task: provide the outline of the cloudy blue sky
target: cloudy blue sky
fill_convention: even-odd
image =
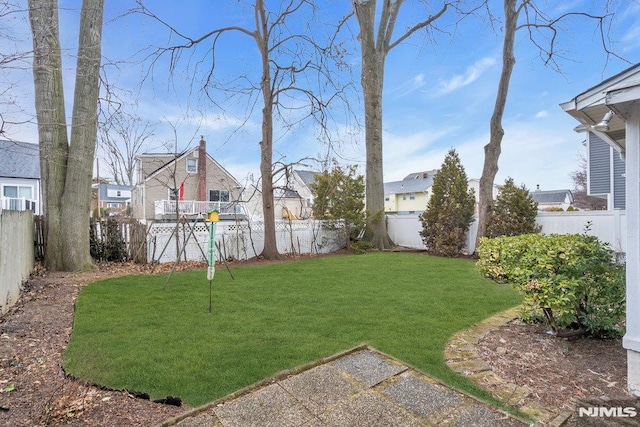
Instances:
[[[386,65],[383,108],[385,182],[399,180],[409,173],[439,168],[447,151],[455,147],[470,178],[480,178],[483,162],[483,147],[489,139],[489,121],[493,108],[502,61],[499,22],[493,31],[486,20],[469,18],[455,26],[453,18],[443,18],[440,32],[430,40],[418,35],[389,52]],[[577,124],[558,105],[640,60],[640,6],[636,0],[612,2],[611,10],[616,16],[607,22],[615,51],[630,62],[603,54],[595,24],[584,18],[565,23],[557,37],[562,74],[545,66],[523,29],[517,34],[516,61],[503,123],[505,133],[496,184],[509,177],[531,189],[554,189],[573,188],[570,173],[576,170],[584,136],[573,131]],[[222,91],[212,91],[210,100],[201,95],[202,72],[210,65],[210,57],[201,57],[202,51],[184,52],[170,77],[167,57],[162,58],[150,72],[149,61],[139,61],[153,51],[148,47],[180,42],[175,36],[171,37],[164,27],[142,16],[124,14],[134,3],[128,0],[108,0],[103,39],[107,81],[116,87],[129,110],[158,125],[149,152],[177,143],[179,152],[195,145],[202,134],[207,141],[209,153],[241,181],[258,175],[260,130],[259,99],[244,97],[227,98]],[[146,2],[152,11],[181,32],[195,38],[211,30],[230,25],[251,26],[251,11],[238,0],[188,0],[180,3],[165,1]],[[28,69],[3,70],[5,81],[13,84],[10,91],[0,91],[4,103],[9,97],[16,103],[2,112],[5,120],[19,121],[22,116],[31,121],[5,129],[10,139],[37,142],[36,128],[29,115],[33,110],[32,80]],[[254,76],[260,65],[257,52],[247,36],[236,33],[223,36],[217,43],[215,80],[240,84],[238,76]],[[289,163],[302,159],[326,157],[328,150],[315,125],[308,121],[288,130],[277,128],[274,159]],[[330,155],[342,163],[364,165],[364,132],[352,122],[342,121],[344,111],[333,111],[332,131],[334,144]],[[65,90],[70,112],[73,93],[74,54],[79,12],[78,0],[61,0],[61,39],[65,52]],[[359,91],[359,50],[346,31],[344,35],[347,67],[339,74],[343,81],[353,80],[354,86],[349,96],[355,117],[364,122]],[[542,0],[537,3],[552,17],[570,10],[593,11],[604,2],[587,0],[550,1]],[[22,45],[28,40],[26,20],[18,15],[4,24],[15,40],[5,40],[5,49]],[[423,3],[408,0],[402,10],[397,33],[425,14]],[[347,0],[327,0],[319,18],[326,22],[341,18],[351,5]],[[322,34],[327,32],[300,19],[295,22],[301,29]],[[490,1],[494,13],[501,19],[501,1]],[[350,21],[351,33],[358,33],[355,20]],[[306,159],[309,168],[318,168],[318,164]]]

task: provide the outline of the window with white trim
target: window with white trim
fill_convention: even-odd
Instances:
[[[197,173],[198,167],[198,159],[196,158],[188,158],[186,161],[186,172],[189,173]]]
[[[209,201],[220,202],[229,202],[230,198],[230,196],[229,191],[225,190],[209,190]]]
[[[23,198],[31,200],[33,195],[33,187],[31,186],[3,185],[3,196],[10,198]]]

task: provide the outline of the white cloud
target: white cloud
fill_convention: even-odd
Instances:
[[[391,91],[396,97],[402,97],[412,93],[420,89],[426,85],[425,73],[419,73],[412,78],[405,82],[395,89]]]
[[[433,96],[435,97],[444,95],[450,93],[470,84],[479,79],[483,72],[493,66],[496,62],[495,58],[489,57],[484,57],[467,68],[464,74],[455,75],[447,80],[440,80]]]
[[[539,112],[534,116],[537,118],[544,118],[549,117],[549,112],[547,110],[543,110]]]

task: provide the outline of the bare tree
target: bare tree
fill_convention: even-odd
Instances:
[[[81,9],[76,78],[70,140],[67,134],[63,89],[62,63],[59,30],[58,7],[56,0],[28,0],[29,14],[33,39],[33,68],[36,99],[35,103],[38,126],[46,237],[45,266],[51,271],[72,271],[86,269],[93,265],[89,249],[89,219],[93,162],[96,146],[98,97],[104,0],[83,0]]]
[[[119,109],[109,114],[99,126],[98,143],[108,167],[108,171],[117,185],[134,185],[134,169],[136,156],[149,144],[150,139],[154,137],[156,126],[152,123],[143,120],[138,116]]]
[[[604,14],[599,15],[577,11],[564,13],[554,18],[549,16],[531,0],[504,0],[503,47],[503,62],[494,109],[490,122],[490,141],[484,148],[485,153],[484,164],[479,186],[479,211],[477,243],[481,237],[486,236],[487,222],[490,216],[493,200],[493,190],[494,182],[498,169],[498,162],[501,151],[501,145],[504,134],[502,123],[511,77],[516,60],[515,55],[515,36],[517,31],[522,29],[528,32],[529,40],[540,50],[540,57],[545,65],[561,73],[561,68],[558,62],[557,38],[560,30],[561,22],[573,18],[584,18],[595,22],[602,46],[607,56],[617,56],[611,51],[607,35],[607,23],[612,15],[608,13],[609,1],[603,3]],[[523,21],[519,24],[519,18],[523,16]]]
[[[28,30],[23,34],[16,32],[16,28],[22,28],[22,21],[27,19],[24,7],[19,2],[2,0],[0,4],[0,39],[3,43],[0,47],[0,134],[3,138],[10,139],[10,128],[14,125],[20,125],[29,121],[29,114],[25,114],[25,107],[21,103],[18,89],[20,81],[31,66],[29,61],[32,49],[28,46],[29,36]]]
[[[382,95],[384,79],[385,62],[388,54],[391,50],[420,30],[428,31],[435,21],[443,16],[452,3],[445,2],[442,6],[433,11],[425,10],[426,19],[416,23],[394,38],[395,25],[405,0],[382,0],[382,6],[379,17],[377,11],[377,0],[352,0],[354,10],[360,29],[358,39],[360,43],[362,60],[361,81],[364,97],[366,154],[366,209],[368,216],[365,238],[381,249],[390,248],[391,241],[387,233],[384,218],[383,150],[382,119]]]
[[[342,99],[340,88],[333,90],[327,88],[336,88],[332,75],[333,70],[327,62],[335,52],[332,48],[333,38],[329,39],[329,46],[320,46],[304,27],[309,26],[315,10],[314,2],[310,0],[283,0],[271,11],[264,0],[254,0],[252,7],[254,27],[232,26],[214,29],[197,38],[190,38],[150,11],[138,0],[138,11],[160,22],[168,28],[172,38],[183,39],[184,43],[158,49],[153,58],[166,54],[170,55],[172,70],[177,66],[182,52],[203,45],[207,46],[207,55],[211,55],[211,67],[207,72],[203,86],[209,95],[212,88],[231,90],[237,95],[247,96],[250,101],[249,114],[261,103],[262,118],[261,139],[259,143],[261,158],[260,162],[261,188],[265,234],[264,245],[261,255],[267,259],[280,258],[276,243],[275,226],[273,163],[274,121],[280,120],[285,130],[308,118],[316,120],[323,132],[327,133],[326,121],[331,117],[330,103]],[[221,37],[231,33],[239,34],[251,38],[257,48],[259,77],[254,80],[248,75],[239,76],[236,85],[246,82],[246,86],[220,87],[214,79],[216,48]],[[297,33],[294,28],[302,28]]]

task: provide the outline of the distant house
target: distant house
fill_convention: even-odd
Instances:
[[[199,214],[204,214],[216,208],[220,213],[220,219],[242,219],[246,215],[241,197],[242,187],[237,180],[206,152],[206,142],[202,139],[197,147],[179,154],[163,153],[147,153],[137,156],[135,166],[136,183],[132,190],[131,198],[132,212],[134,217],[144,221],[157,220],[175,220],[177,215],[194,218]]]
[[[406,176],[403,180],[384,183],[384,199],[385,213],[390,214],[417,214],[422,212],[426,209],[428,200],[431,194],[431,188],[433,185],[433,180],[437,170],[426,171],[413,173]]]
[[[0,209],[15,210],[31,210],[38,215],[42,214],[39,149],[38,144],[0,140]]]
[[[541,211],[562,209],[562,210],[566,211],[568,207],[572,205],[573,201],[573,195],[571,191],[567,189],[563,190],[540,190],[538,189],[529,193],[534,201],[538,203],[538,210]]]
[[[305,219],[312,217],[313,195],[311,188],[311,184],[315,181],[315,177],[322,174],[321,172],[304,170],[297,170],[293,169],[289,175],[287,183],[287,188],[278,193],[274,194],[274,198],[275,206],[281,209],[283,218],[294,219]]]
[[[95,205],[91,208],[99,207],[110,212],[119,213],[123,213],[130,204],[133,186],[120,185],[107,183],[100,183],[98,184],[94,184],[95,196]]]

